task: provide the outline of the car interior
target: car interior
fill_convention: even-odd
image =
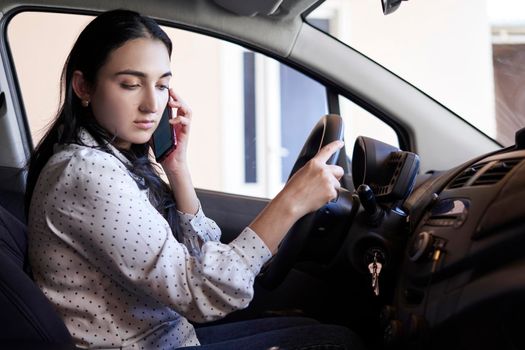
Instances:
[[[154,18],[164,25],[227,41],[265,55],[302,73],[322,85],[327,108],[304,138],[300,152],[291,156],[294,160],[289,176],[313,157],[321,146],[335,140],[345,140],[345,146],[327,162],[342,166],[345,171],[338,198],[298,221],[284,239],[277,253],[261,273],[255,285],[255,296],[249,307],[212,324],[272,316],[297,315],[311,317],[323,322],[347,326],[360,336],[368,349],[519,349],[525,346],[519,330],[524,323],[521,308],[525,301],[525,281],[521,280],[525,263],[522,247],[525,243],[522,199],[525,195],[525,130],[516,130],[514,145],[503,147],[422,91],[356,50],[309,24],[306,16],[324,1],[314,0],[276,0],[256,1],[214,0],[88,1],[54,0],[0,0],[0,26],[4,37],[0,42],[0,293],[0,343],[17,348],[74,349],[71,336],[45,296],[31,279],[31,268],[28,264],[24,206],[25,166],[35,142],[31,134],[19,77],[13,61],[13,47],[6,35],[11,20],[24,11],[92,15],[123,6]],[[221,241],[228,243],[247,226],[271,199],[264,196],[255,196],[205,188],[196,188],[205,214],[217,222],[223,233]],[[345,124],[340,116],[339,96],[343,96],[390,126],[398,136],[399,145],[392,145],[369,136],[358,136],[353,144],[345,139]],[[381,0],[385,14],[404,10],[401,1]]]

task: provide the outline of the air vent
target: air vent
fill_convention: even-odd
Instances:
[[[482,164],[477,164],[470,167],[466,169],[453,180],[448,187],[450,189],[463,187],[478,171],[486,165],[486,163],[480,163]]]
[[[505,160],[502,160],[495,163],[478,177],[472,184],[472,186],[492,185],[495,184],[505,177],[504,176],[512,170],[514,166],[518,164],[522,159],[509,159]]]

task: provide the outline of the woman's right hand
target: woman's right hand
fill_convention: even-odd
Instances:
[[[279,195],[292,206],[294,214],[296,214],[298,219],[306,214],[316,210],[331,200],[337,198],[338,192],[340,185],[339,181],[344,174],[343,168],[339,166],[326,164],[327,160],[339,149],[343,147],[344,141],[335,141],[320,149],[318,153],[292,176]]]

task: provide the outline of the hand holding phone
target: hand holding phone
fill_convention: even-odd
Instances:
[[[176,148],[177,142],[175,134],[173,127],[169,122],[172,116],[172,109],[168,104],[164,111],[157,127],[152,136],[152,144],[155,157],[157,162],[161,162]]]

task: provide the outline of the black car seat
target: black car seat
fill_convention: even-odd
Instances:
[[[0,348],[33,349],[69,349],[74,348],[71,336],[64,324],[47,298],[30,277],[28,273],[27,256],[27,237],[25,225],[0,205]]]

